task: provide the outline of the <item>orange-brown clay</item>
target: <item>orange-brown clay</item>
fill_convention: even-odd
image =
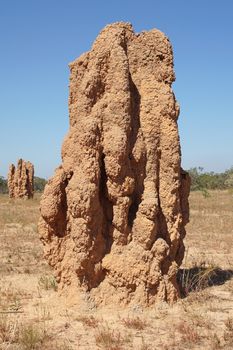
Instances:
[[[8,175],[8,183],[9,197],[12,198],[19,198],[28,199],[33,198],[34,192],[34,167],[32,163],[28,161],[25,161],[19,158],[18,163],[16,168],[14,164],[10,164]]]
[[[173,302],[179,297],[179,291],[176,281],[176,274],[184,254],[183,239],[185,235],[185,225],[189,218],[188,199],[190,182],[187,174],[180,168],[181,159],[177,120],[179,113],[179,108],[171,87],[174,79],[172,46],[166,36],[157,30],[135,34],[130,23],[116,23],[105,27],[94,43],[92,49],[70,64],[70,93],[69,100],[70,128],[62,147],[62,163],[46,186],[41,202],[41,216],[39,224],[40,237],[44,245],[45,257],[54,269],[61,291],[86,291],[96,304],[120,304],[135,303],[150,306],[158,300]]]

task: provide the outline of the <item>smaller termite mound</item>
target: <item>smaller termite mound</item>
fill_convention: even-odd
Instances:
[[[10,164],[8,175],[8,181],[9,197],[12,198],[19,198],[28,199],[33,198],[34,192],[34,167],[32,163],[28,161],[24,161],[23,159],[19,159],[16,168],[14,164]]]

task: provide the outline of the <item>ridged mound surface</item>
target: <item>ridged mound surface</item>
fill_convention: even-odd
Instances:
[[[8,183],[9,197],[12,198],[19,198],[28,199],[33,198],[34,192],[34,167],[32,163],[28,161],[25,161],[21,159],[19,159],[16,168],[14,164],[10,164],[8,175]]]
[[[138,303],[144,305],[152,305],[156,300],[175,301],[180,294],[176,281],[177,270],[182,261],[184,253],[183,239],[185,235],[184,227],[188,220],[188,207],[189,177],[180,167],[181,158],[177,122],[179,111],[171,86],[174,79],[172,46],[165,35],[157,30],[135,34],[130,23],[116,23],[106,27],[97,38],[90,52],[84,54],[71,64],[69,108],[70,116],[70,128],[62,147],[62,163],[46,186],[41,202],[41,218],[39,224],[39,232],[44,245],[46,258],[55,271],[61,289],[76,291],[86,290],[96,304],[129,303]]]

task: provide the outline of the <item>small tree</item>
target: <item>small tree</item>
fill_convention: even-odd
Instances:
[[[8,193],[8,190],[7,181],[8,180],[4,179],[4,177],[0,176],[0,193]]]
[[[43,192],[45,186],[47,182],[46,179],[38,177],[34,177],[34,190],[37,192]]]

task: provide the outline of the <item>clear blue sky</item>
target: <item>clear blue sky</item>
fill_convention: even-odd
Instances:
[[[52,175],[56,166],[60,164],[60,152],[62,141],[68,129],[68,95],[69,73],[68,64],[83,52],[89,50],[100,30],[107,24],[118,21],[128,21],[132,23],[136,32],[158,28],[168,35],[173,45],[175,60],[176,81],[173,88],[181,107],[179,123],[184,168],[202,166],[207,170],[222,171],[233,165],[233,36],[233,0],[227,0],[85,0],[0,0],[0,131],[0,175],[6,176],[9,163],[14,162],[20,157],[34,162],[37,176],[47,177]]]

